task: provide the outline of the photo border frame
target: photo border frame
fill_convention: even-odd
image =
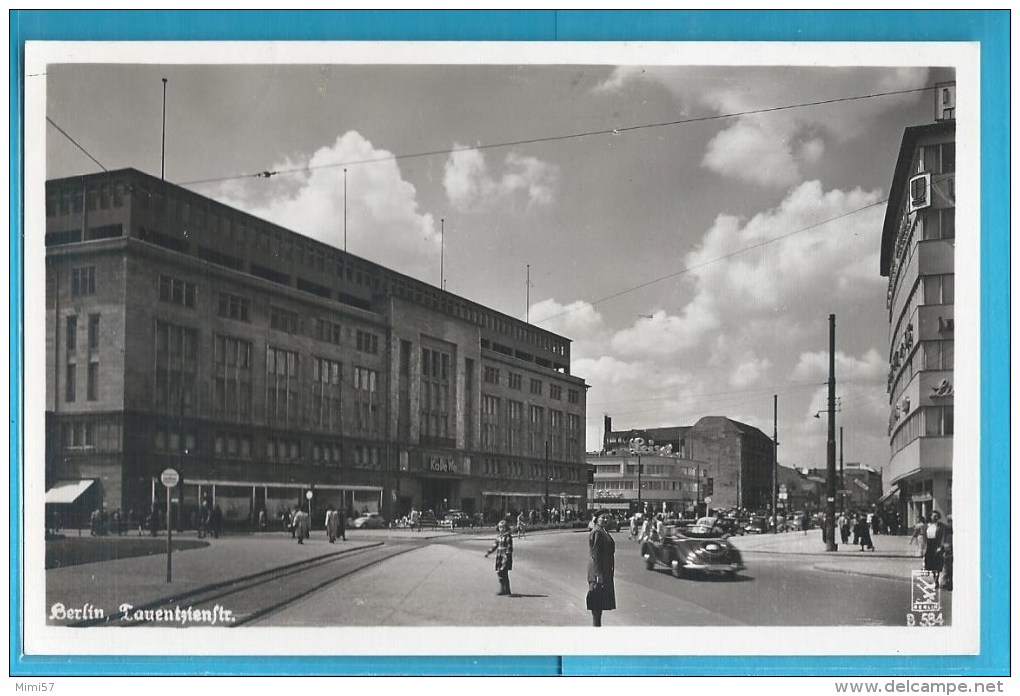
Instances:
[[[1010,543],[1002,542],[1003,520],[1010,520],[1009,427],[1009,175],[1009,115],[1009,14],[1008,10],[722,11],[200,11],[11,11],[10,16],[10,462],[10,672],[11,676],[158,675],[365,675],[716,675],[720,676],[867,675],[985,676],[1009,674],[1009,614]],[[23,324],[23,71],[26,40],[268,41],[272,40],[359,41],[964,41],[980,43],[981,298],[980,553],[982,561],[980,652],[976,655],[909,656],[629,656],[307,656],[31,656],[23,654],[22,626],[22,387],[24,379]]]

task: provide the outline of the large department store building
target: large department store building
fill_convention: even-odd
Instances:
[[[937,509],[945,515],[952,511],[952,483],[954,416],[954,263],[956,154],[955,131],[955,84],[943,84],[936,87],[935,123],[905,129],[894,174],[883,229],[881,252],[881,274],[888,278],[887,304],[889,320],[889,370],[888,377],[890,458],[883,502],[896,506],[908,526]]]
[[[379,511],[388,520],[416,509],[477,512],[540,508],[555,494],[557,506],[584,507],[586,490],[584,435],[586,384],[570,372],[570,340],[132,169],[46,182],[46,501],[80,516],[74,505],[145,512],[167,498],[159,473],[170,466],[182,474],[185,516],[207,499],[221,507],[226,522],[251,522],[264,509],[270,519],[311,497],[316,511],[335,504],[350,512]]]

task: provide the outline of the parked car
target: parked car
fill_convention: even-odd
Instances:
[[[700,524],[714,518],[702,518],[693,526],[667,528],[667,534],[663,538],[646,540],[641,546],[641,555],[648,570],[654,570],[657,565],[666,566],[675,577],[680,578],[695,572],[714,574],[723,574],[731,578],[745,568],[740,552],[725,539],[718,526],[713,524]]]
[[[449,510],[440,522],[440,526],[455,528],[460,527],[466,527],[473,526],[471,516],[466,512],[458,510]]]
[[[385,528],[386,524],[386,520],[378,513],[373,512],[369,512],[363,514],[354,520],[353,526],[358,529],[378,529]]]

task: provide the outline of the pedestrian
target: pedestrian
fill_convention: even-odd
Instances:
[[[947,515],[946,519],[943,544],[944,554],[944,563],[940,586],[945,590],[952,591],[953,587],[953,524],[951,515]]]
[[[258,523],[260,531],[266,531],[268,523],[266,512],[264,508],[259,510],[258,519]]]
[[[294,530],[294,534],[297,538],[297,544],[303,544],[305,538],[309,537],[309,515],[300,508],[295,510],[292,520]]]
[[[211,533],[214,538],[218,538],[222,528],[222,518],[223,520],[222,510],[218,504],[213,506],[211,517]]]
[[[346,522],[344,510],[342,507],[337,510],[337,529],[338,537],[344,541],[346,541]]]
[[[854,529],[855,539],[855,544],[859,544],[861,552],[866,548],[872,551],[875,551],[870,533],[870,528],[866,517],[859,517]]]
[[[599,628],[602,624],[602,615],[604,611],[616,609],[614,578],[615,566],[615,543],[612,537],[605,529],[610,513],[603,509],[595,514],[595,527],[589,536],[589,558],[587,570],[588,591],[586,597],[586,608],[592,612],[592,626]]]
[[[501,519],[497,524],[497,534],[493,547],[485,553],[485,557],[489,557],[492,553],[496,552],[495,566],[500,588],[497,594],[501,596],[512,596],[510,585],[509,573],[513,566],[513,538],[505,519]]]
[[[837,519],[837,525],[839,529],[842,544],[846,545],[849,541],[850,529],[849,522],[845,514],[841,512]]]
[[[800,524],[803,535],[806,535],[810,525],[810,519],[809,515],[806,511],[801,517]]]
[[[925,551],[925,543],[924,545],[925,531],[927,525],[923,517],[919,517],[918,521],[913,528],[910,543],[912,545],[916,544],[918,548],[918,556],[923,558]]]
[[[290,531],[292,538],[295,536],[293,522],[293,517],[291,511],[286,508],[281,514],[281,520],[286,530]]]
[[[522,538],[525,534],[526,530],[525,520],[526,518],[525,514],[522,509],[517,516],[517,534],[518,538]]]
[[[872,532],[876,535],[880,534],[884,529],[884,524],[882,516],[880,512],[876,511],[872,517]]]
[[[329,543],[335,543],[337,537],[338,525],[338,514],[331,504],[326,511],[324,525],[326,529]]]
[[[639,528],[640,520],[639,513],[635,513],[630,517],[629,524],[629,535],[628,539],[631,541],[636,541]]]
[[[420,513],[412,506],[410,513],[410,524],[413,530],[417,532],[421,531]]]
[[[930,515],[925,531],[925,541],[924,570],[934,573],[936,586],[940,585],[940,576],[944,570],[945,562],[946,525],[941,520],[941,513],[933,511]]]

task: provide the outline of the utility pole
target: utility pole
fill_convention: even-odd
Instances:
[[[641,480],[642,470],[641,455],[638,451],[637,458],[637,498],[639,511],[643,513],[644,509],[642,503],[642,484]]]
[[[347,168],[343,168],[344,178],[344,232],[343,249],[346,254],[347,248]]]
[[[845,504],[846,492],[844,474],[843,445],[843,426],[840,426],[839,431],[839,498],[840,504],[839,508],[841,513],[845,512]]]
[[[440,288],[445,290],[444,269],[444,258],[445,236],[445,219],[441,217],[441,257]]]
[[[161,180],[165,179],[164,175],[165,171],[165,133],[166,111],[166,87],[168,80],[166,77],[162,78],[163,88],[162,122],[161,164]]]
[[[549,448],[549,440],[547,438],[545,444],[545,476],[544,474],[545,481],[544,500],[543,519],[548,521],[549,504],[548,506],[549,498]]]
[[[778,428],[777,424],[778,420],[778,405],[778,396],[774,393],[774,423],[773,446],[773,465],[772,488],[772,528],[773,534],[778,532],[776,521],[778,517],[778,510],[777,506],[778,500]]]
[[[837,550],[834,538],[836,481],[835,411],[835,314],[829,314],[829,363],[828,396],[827,458],[827,490],[825,532],[826,552],[833,552]]]
[[[526,264],[526,323],[530,323],[530,264]]]

